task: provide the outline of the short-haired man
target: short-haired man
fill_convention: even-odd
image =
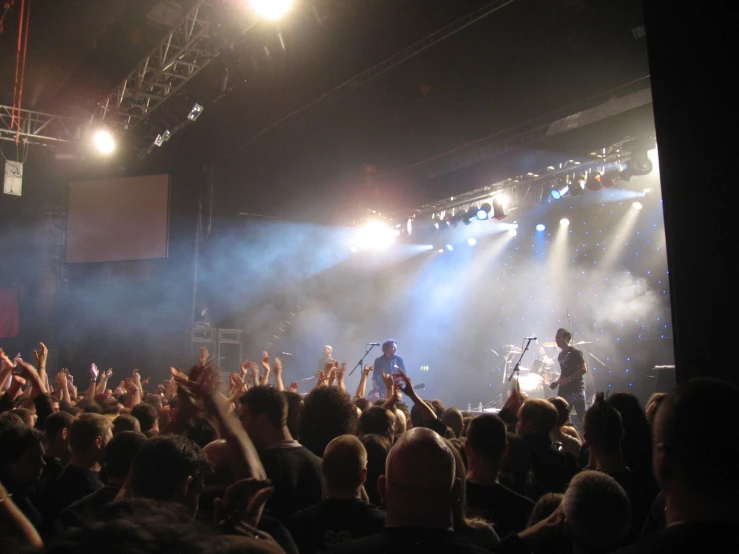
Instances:
[[[660,552],[699,552],[707,549],[711,552],[739,552],[739,541],[736,530],[739,522],[739,427],[736,423],[736,404],[739,397],[739,388],[727,382],[706,378],[698,378],[683,382],[670,392],[657,412],[654,424],[654,472],[665,496],[665,528],[622,550],[617,554],[636,554]],[[710,423],[707,424],[704,414],[710,414]]]
[[[32,486],[37,483],[45,466],[44,457],[44,436],[40,431],[25,425],[16,424],[6,426],[0,429],[0,481],[12,497],[15,504],[38,530],[42,520],[41,514],[29,496]]]
[[[53,500],[50,516],[57,517],[62,510],[74,502],[104,487],[99,475],[105,458],[105,449],[108,443],[112,438],[112,422],[101,414],[87,413],[81,415],[72,422],[69,433],[69,441],[72,455],[69,463],[50,490]]]
[[[326,483],[326,498],[317,504],[294,514],[289,524],[290,529],[301,553],[315,553],[342,542],[367,536],[380,532],[385,525],[385,513],[362,500],[362,489],[367,473],[367,453],[362,443],[354,435],[343,435],[332,440],[326,448],[321,467]]]
[[[511,532],[517,533],[525,529],[534,504],[531,500],[513,491],[499,482],[498,477],[500,462],[508,448],[506,427],[504,421],[492,414],[483,414],[472,419],[467,430],[467,438],[465,442],[465,450],[468,461],[468,471],[466,477],[467,514],[481,517],[493,524],[498,535],[504,538]]]
[[[158,418],[158,412],[155,407],[148,403],[140,403],[132,408],[131,415],[139,421],[141,432],[148,437],[154,436],[159,433]]]
[[[464,419],[461,411],[453,407],[452,408],[445,409],[440,418],[442,423],[443,423],[452,430],[457,438],[461,437],[464,430]]]
[[[382,378],[382,374],[391,375],[400,371],[406,375],[406,370],[403,358],[397,355],[397,342],[393,339],[388,339],[382,345],[382,349],[383,355],[375,359],[373,367],[372,379],[373,389],[379,390],[382,398],[388,397],[387,391]]]
[[[480,553],[488,551],[457,538],[453,531],[453,512],[455,503],[460,502],[462,497],[461,481],[455,478],[455,457],[442,438],[434,431],[424,428],[413,428],[402,435],[388,455],[385,474],[378,479],[378,488],[387,508],[386,524],[383,532],[367,537],[347,542],[329,552],[358,554],[384,552],[425,553],[429,552]]]
[[[556,425],[558,418],[557,410],[549,401],[541,399],[527,399],[518,411],[518,421],[516,425],[516,432],[524,441],[529,448],[533,477],[527,496],[533,500],[537,500],[542,495],[549,492],[563,493],[568,483],[577,470],[577,463],[575,457],[570,454],[557,450],[553,447],[550,434]]]
[[[555,341],[561,351],[558,356],[561,372],[560,378],[549,385],[553,389],[559,387],[558,395],[566,399],[572,408],[573,405],[581,423],[585,413],[585,387],[583,378],[587,370],[583,352],[573,347],[570,343],[573,334],[567,329],[561,328],[556,332]]]
[[[372,406],[361,414],[359,421],[359,435],[375,434],[383,436],[389,440],[391,444],[395,441],[395,434],[396,416],[392,411],[380,406]]]
[[[268,386],[256,386],[240,397],[239,417],[244,428],[256,447],[268,478],[272,480],[275,490],[266,507],[269,512],[280,520],[285,521],[296,511],[311,506],[322,499],[323,487],[320,465],[320,458],[294,440],[287,426],[288,407],[286,398],[280,391]]]

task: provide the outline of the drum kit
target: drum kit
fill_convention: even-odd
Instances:
[[[545,391],[549,390],[548,385],[561,377],[556,355],[549,357],[547,350],[558,347],[554,341],[538,343],[538,347],[531,349],[534,355],[534,359],[531,363],[531,367],[526,367],[519,365],[518,381],[520,390],[530,396],[545,398]],[[522,352],[521,348],[515,345],[505,345],[504,366],[504,379],[509,375]],[[588,341],[580,341],[571,345],[577,347],[587,344],[592,344]]]

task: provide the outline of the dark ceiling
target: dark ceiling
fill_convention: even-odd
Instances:
[[[320,212],[330,197],[340,206],[356,199],[365,184],[364,163],[376,167],[375,183],[382,191],[380,202],[416,205],[450,180],[450,176],[430,177],[426,161],[487,137],[504,138],[649,85],[646,43],[632,31],[643,23],[641,0],[516,0],[384,73],[355,86],[343,87],[327,101],[311,102],[446,25],[490,3],[485,0],[296,0],[296,8],[279,24],[262,23],[238,39],[173,99],[152,115],[129,143],[126,172],[143,172],[215,163],[217,194],[224,213],[253,212],[290,216],[304,210]],[[62,0],[54,2],[35,0],[32,8],[24,107],[66,115],[85,116],[173,25],[193,1],[107,0]],[[17,17],[11,9],[0,42],[0,98],[4,104],[11,104]],[[181,121],[195,101],[206,106],[202,117],[141,161],[135,154],[158,133]],[[240,0],[226,0],[218,37],[228,43]],[[223,78],[227,68],[229,77],[225,90]]]

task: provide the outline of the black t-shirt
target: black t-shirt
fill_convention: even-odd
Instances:
[[[558,354],[558,361],[561,366],[561,377],[568,377],[577,371],[585,363],[583,353],[579,350],[573,347],[569,347]],[[558,394],[565,398],[582,393],[585,389],[583,377],[581,377],[569,383],[559,386]]]
[[[275,490],[266,507],[270,514],[282,521],[286,521],[295,512],[320,502],[323,494],[323,479],[320,467],[321,460],[311,452],[296,441],[289,441],[268,449],[262,450],[259,454],[267,476],[272,482]]]
[[[531,478],[529,484],[529,489],[526,496],[535,501],[548,492],[563,493],[571,479],[577,471],[577,461],[571,454],[560,451],[554,449],[548,433],[532,433],[524,437],[524,441],[529,448],[531,460]]]
[[[82,469],[69,464],[60,475],[56,482],[50,487],[49,492],[53,498],[50,516],[55,517],[59,515],[64,509],[73,503],[104,487],[98,472]]]
[[[643,479],[637,474],[627,468],[625,471],[610,474],[622,487],[627,494],[630,500],[632,509],[632,527],[638,534],[642,531],[650,511],[653,502],[659,491],[653,481]]]
[[[384,528],[385,520],[385,512],[359,499],[326,499],[311,507],[300,511],[294,514],[288,525],[301,554],[312,554],[341,543],[379,533]]]
[[[736,522],[696,522],[672,525],[661,530],[632,545],[616,551],[615,554],[694,554],[702,552],[709,552],[713,554],[734,554],[739,552],[739,535],[736,529]]]
[[[62,511],[58,518],[58,523],[65,528],[79,526],[83,526],[94,519],[100,509],[114,500],[120,490],[120,486],[107,485],[86,496],[81,499],[74,502]]]
[[[409,554],[431,554],[435,553],[454,554],[476,554],[489,553],[489,551],[460,539],[451,531],[418,527],[402,527],[400,528],[386,528],[379,533],[368,537],[347,542],[327,550],[327,554],[374,554],[382,552]]]
[[[489,485],[481,485],[467,480],[466,487],[467,515],[473,517],[481,517],[493,525],[499,537],[505,537],[512,532],[517,533],[525,529],[534,504],[530,499],[515,492],[500,483]]]

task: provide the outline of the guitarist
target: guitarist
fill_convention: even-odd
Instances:
[[[382,378],[382,374],[390,375],[400,372],[406,375],[406,370],[403,358],[397,355],[397,344],[395,340],[389,339],[382,344],[383,355],[375,359],[373,368],[372,378],[373,390],[378,390],[384,398],[387,396],[387,388],[384,383]]]
[[[585,414],[585,387],[583,378],[587,370],[582,351],[575,348],[570,344],[572,335],[570,331],[560,328],[556,334],[555,340],[557,345],[561,350],[558,356],[558,361],[561,368],[561,377],[549,385],[551,389],[559,387],[558,394],[569,402],[570,406],[574,406],[581,424]]]

